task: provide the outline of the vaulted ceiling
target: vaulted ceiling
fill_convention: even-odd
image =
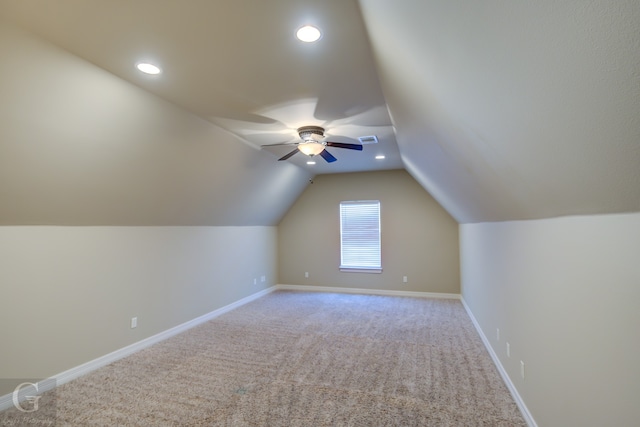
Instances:
[[[0,0],[0,224],[238,225],[276,225],[315,174],[404,168],[460,222],[511,220],[569,215],[640,211],[640,8],[637,1],[546,0],[530,2],[443,0],[333,0],[238,0],[234,1],[174,0]],[[334,148],[329,150],[339,161],[328,163],[298,154],[287,161],[276,161],[293,147],[259,148],[266,144],[295,141],[298,126],[323,125],[332,141],[354,143],[361,136],[377,135],[379,143],[364,146],[363,152]],[[317,43],[302,43],[293,36],[298,27],[310,23],[323,30]],[[133,67],[140,61],[154,62],[163,69],[159,76],[146,76]]]
[[[396,136],[405,166],[460,222],[470,222],[538,218],[577,214],[595,214],[640,211],[640,3],[634,0],[552,0],[532,1],[404,0],[396,7],[383,0],[362,0],[361,5],[378,66],[383,91],[396,128]]]

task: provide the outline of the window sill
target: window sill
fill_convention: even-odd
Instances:
[[[340,266],[340,272],[361,273],[372,273],[377,274],[382,273],[382,268],[362,268],[348,267],[344,267]]]

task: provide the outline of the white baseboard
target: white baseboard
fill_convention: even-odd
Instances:
[[[120,349],[58,374],[37,383],[39,394],[71,381],[77,378],[132,354],[171,337],[201,324],[274,291],[277,288],[274,286],[248,296],[228,305],[169,329]],[[13,399],[13,392],[0,397],[0,411],[8,409],[14,406]],[[19,401],[23,401],[26,396],[19,395]]]
[[[387,290],[350,288],[306,285],[297,285],[277,284],[275,287],[276,290],[289,290],[313,292],[341,293],[356,294],[362,294],[388,296],[402,296],[407,297],[430,298],[453,299],[460,299],[460,294],[423,292]]]
[[[526,422],[529,427],[537,427],[537,424],[528,409],[510,378],[481,328],[475,317],[463,298],[460,299],[462,303],[490,355],[502,378],[510,392],[522,414]]]

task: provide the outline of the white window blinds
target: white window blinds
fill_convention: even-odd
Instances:
[[[347,270],[370,270],[381,271],[380,212],[380,201],[347,201],[340,203],[341,262],[340,268]]]

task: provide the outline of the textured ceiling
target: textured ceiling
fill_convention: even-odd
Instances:
[[[547,0],[524,2],[449,0],[357,1],[268,0],[217,1],[129,0],[0,0],[0,18],[4,19],[0,67],[0,223],[247,225],[276,223],[315,174],[405,167],[459,222],[511,220],[640,210],[640,7],[637,1]],[[381,143],[358,152],[333,148],[337,163],[307,166],[301,153],[284,162],[275,161],[290,150],[289,146],[259,150],[260,145],[294,140],[296,127],[310,124],[325,126],[334,140],[349,142],[358,136],[377,135]],[[302,44],[292,34],[305,22],[321,27],[324,37],[316,44]],[[144,76],[132,67],[140,60],[154,61],[164,69],[159,77]],[[375,154],[386,154],[384,162],[374,160]]]

